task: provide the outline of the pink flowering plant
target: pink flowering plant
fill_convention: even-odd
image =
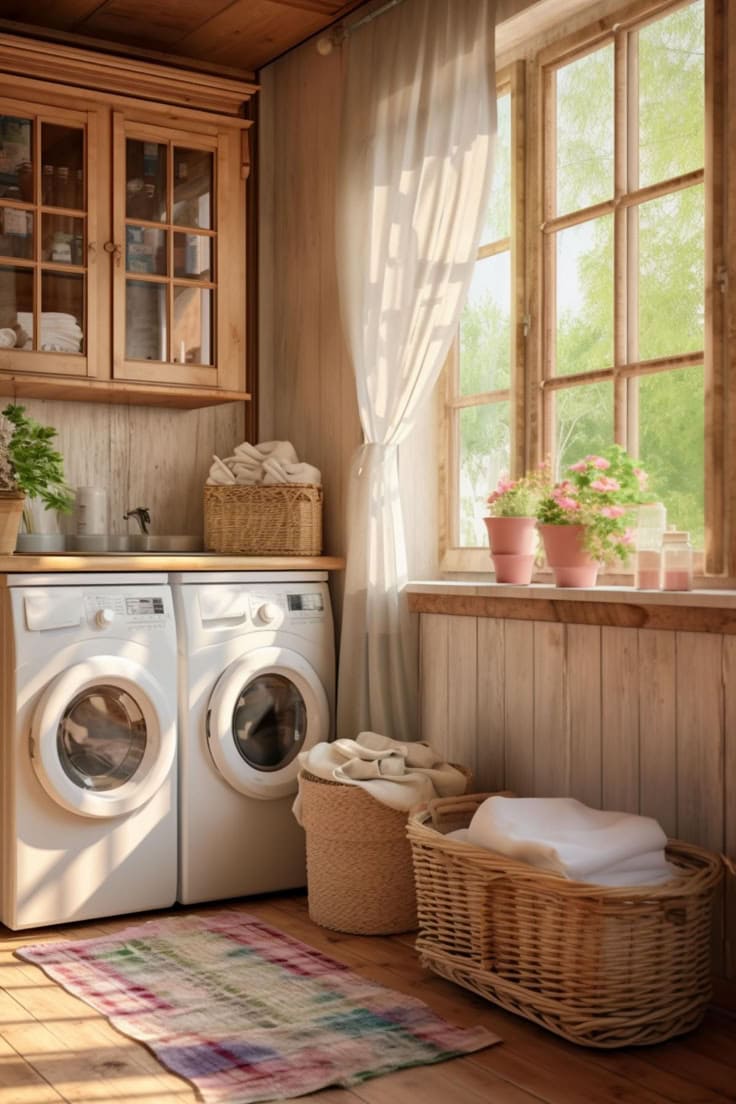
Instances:
[[[567,468],[566,478],[551,486],[549,493],[542,498],[537,511],[537,520],[545,524],[564,525],[582,524],[585,528],[584,545],[593,558],[605,564],[611,564],[618,560],[623,564],[627,563],[634,544],[634,524],[635,506],[648,500],[645,493],[647,480],[646,474],[620,446],[613,446],[602,455],[588,455]]]
[[[495,517],[535,517],[538,509],[544,497],[550,494],[552,484],[548,464],[544,463],[537,468],[516,479],[512,479],[505,475],[501,476],[496,487],[486,499],[489,515]]]

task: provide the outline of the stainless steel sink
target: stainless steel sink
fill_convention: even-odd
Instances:
[[[171,535],[145,534],[84,536],[55,534],[19,534],[16,551],[31,554],[52,554],[75,553],[104,555],[111,554],[156,554],[201,553],[203,549],[202,537],[187,535]]]

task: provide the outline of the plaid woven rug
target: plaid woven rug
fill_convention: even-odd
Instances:
[[[419,1001],[364,979],[339,963],[250,915],[228,909],[199,916],[170,917],[137,925],[103,938],[33,945],[17,951],[18,956],[40,966],[49,976],[100,1012],[121,1032],[146,1044],[169,1070],[189,1080],[208,1104],[238,1104],[298,1096],[332,1085],[349,1085],[404,1067],[434,1063],[492,1045],[498,1038],[483,1028],[461,1029],[448,1024]]]

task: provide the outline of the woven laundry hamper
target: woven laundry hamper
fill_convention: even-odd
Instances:
[[[408,813],[393,809],[379,802],[360,786],[327,781],[302,770],[300,778],[302,821],[306,834],[307,872],[309,915],[314,922],[329,929],[356,934],[389,934],[415,930],[417,925],[416,904],[411,848],[406,834]]]
[[[419,932],[416,945],[424,966],[575,1043],[601,1048],[658,1043],[695,1028],[701,1021],[711,994],[711,916],[714,893],[724,872],[721,857],[680,841],[669,842],[666,853],[681,875],[674,881],[655,887],[611,888],[573,881],[474,845],[444,837],[447,832],[467,826],[488,793],[436,800],[410,814],[408,832],[413,851],[418,907]]]
[[[204,490],[204,539],[206,551],[227,554],[318,556],[322,550],[322,526],[323,492],[321,486],[305,484],[243,485],[222,485],[206,484]]]

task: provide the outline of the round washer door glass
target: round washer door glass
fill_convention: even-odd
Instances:
[[[244,686],[238,697],[233,711],[232,724],[233,739],[238,752],[245,762],[256,770],[268,772],[280,770],[292,762],[305,743],[307,731],[307,708],[303,697],[294,682],[282,674],[271,672],[258,675]]]
[[[131,694],[122,688],[109,685],[98,685],[84,690],[76,695],[64,710],[58,725],[57,746],[60,764],[71,781],[85,790],[100,792],[113,790],[125,784],[134,776],[144,757],[147,741],[147,726],[142,710]]]

